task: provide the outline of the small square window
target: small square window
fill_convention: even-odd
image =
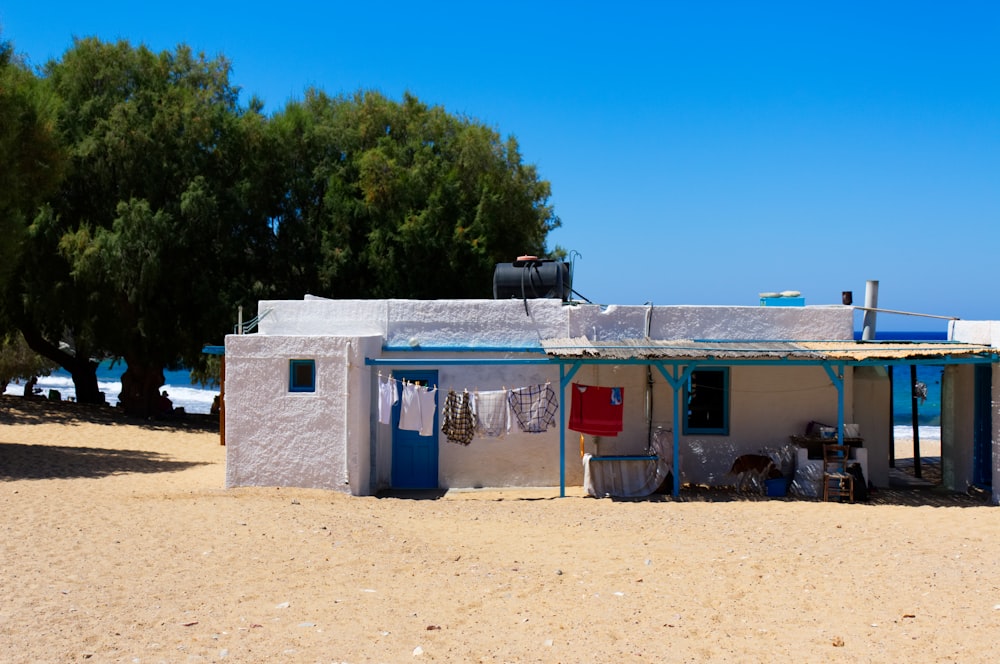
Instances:
[[[289,362],[289,391],[294,392],[315,392],[315,361],[311,359],[307,360],[296,359]]]

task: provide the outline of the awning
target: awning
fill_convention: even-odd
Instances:
[[[696,362],[701,361],[744,363],[842,363],[850,365],[900,363],[988,363],[1000,361],[997,350],[991,346],[954,342],[853,341],[689,340],[624,339],[607,341],[595,341],[584,337],[541,340],[541,344],[548,357],[571,361],[576,360]]]

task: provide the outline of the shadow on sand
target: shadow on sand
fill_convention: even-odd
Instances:
[[[388,489],[377,492],[376,498],[389,498],[415,500],[437,500],[443,498],[448,491],[444,489]]]
[[[67,447],[0,442],[0,481],[42,479],[98,478],[121,474],[178,472],[205,463],[177,461],[166,455],[153,452],[82,447]]]
[[[52,401],[42,398],[26,398],[0,394],[0,425],[62,424],[73,425],[85,423],[94,423],[112,425],[132,425],[154,430],[173,430],[215,432],[219,432],[219,416],[213,415],[180,413],[163,419],[140,419],[126,416],[120,409],[108,406],[97,406],[65,401]]]
[[[867,500],[857,504],[881,505],[947,507],[974,507],[990,505],[991,498],[988,492],[972,490],[964,493],[949,490],[941,485],[941,457],[921,457],[922,479],[913,478],[913,459],[900,459],[896,461],[896,467],[890,471],[890,486],[886,488],[871,489]],[[640,500],[671,502],[725,502],[746,501],[751,502],[782,501],[786,502],[801,501],[823,502],[816,498],[791,495],[783,497],[770,497],[751,492],[738,492],[730,488],[714,488],[685,485],[677,499],[668,494],[657,494]]]
[[[146,451],[32,444],[0,440],[0,480],[95,478],[132,473],[156,473],[177,472],[204,463],[175,460],[168,455]],[[83,405],[70,402],[55,402],[42,399],[0,396],[0,439],[8,437],[2,425],[30,425],[53,424],[72,426],[83,424],[128,425],[157,430],[202,431],[218,431],[218,418],[202,415],[184,415],[168,420],[144,420],[127,417],[116,408]]]

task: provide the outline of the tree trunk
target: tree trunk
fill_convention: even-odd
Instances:
[[[160,388],[165,382],[162,365],[158,365],[136,361],[131,361],[126,357],[127,369],[122,375],[122,392],[119,398],[122,405],[129,416],[148,418],[165,415],[161,406]]]
[[[39,330],[29,325],[21,325],[19,329],[28,345],[33,351],[53,361],[70,373],[74,383],[77,402],[87,404],[106,404],[106,396],[99,390],[96,373],[98,364],[86,356],[72,355],[64,351],[44,338]]]

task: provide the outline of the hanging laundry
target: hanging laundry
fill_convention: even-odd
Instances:
[[[401,430],[418,431],[421,436],[432,436],[434,432],[434,414],[436,407],[436,389],[411,383],[403,382],[399,426]]]
[[[379,382],[378,421],[383,424],[390,424],[391,422],[393,405],[398,402],[399,397],[396,379],[388,378],[383,381],[380,375]]]
[[[586,434],[600,436],[615,436],[623,430],[623,394],[624,388],[591,386],[573,383],[571,393],[571,409],[568,428]]]
[[[418,392],[419,386],[405,381],[402,386],[402,391],[399,422],[399,429],[403,430],[418,431],[421,429],[422,422]]]
[[[508,391],[504,390],[475,392],[474,414],[476,421],[476,433],[486,437],[502,438],[510,431],[511,421],[508,397]]]
[[[475,421],[473,415],[471,399],[467,390],[460,396],[453,390],[449,390],[442,411],[443,418],[442,431],[450,442],[467,445],[472,441],[475,431]]]
[[[554,423],[558,407],[558,401],[555,392],[548,383],[512,389],[508,398],[511,410],[521,430],[527,433],[541,433]]]
[[[437,389],[420,386],[417,393],[420,406],[420,413],[421,423],[419,429],[419,435],[424,436],[433,436],[435,428],[434,425],[434,416],[436,405]]]

